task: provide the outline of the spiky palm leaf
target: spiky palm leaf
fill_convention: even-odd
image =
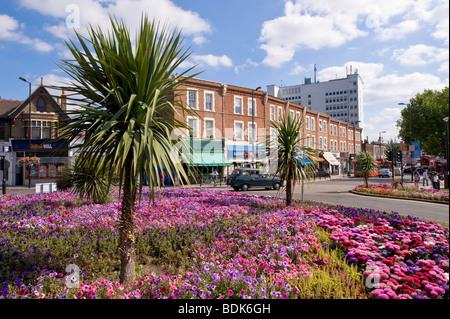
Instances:
[[[276,174],[279,174],[282,179],[286,181],[285,189],[286,191],[286,205],[290,207],[292,200],[292,193],[297,182],[301,181],[302,183],[311,179],[314,173],[315,163],[313,156],[316,151],[311,148],[302,145],[301,131],[304,124],[303,117],[293,118],[288,113],[288,117],[284,117],[279,121],[269,121],[270,126],[275,129],[275,137],[271,137],[270,142],[270,147],[276,152],[270,151],[271,163],[277,163]],[[308,161],[311,165],[308,166]]]
[[[378,167],[376,163],[374,161],[374,157],[369,153],[365,151],[360,151],[356,156],[356,165],[357,169],[362,171],[365,184],[365,187],[369,187],[368,179],[371,172],[375,171]]]
[[[68,99],[75,108],[69,112],[69,119],[62,128],[59,138],[74,141],[84,134],[84,142],[79,148],[79,165],[90,165],[110,173],[109,180],[111,180],[113,172],[123,171],[123,193],[120,226],[120,249],[122,265],[120,277],[121,282],[130,282],[134,280],[134,234],[133,213],[137,190],[141,195],[142,184],[138,184],[139,178],[147,177],[152,198],[154,193],[154,187],[159,184],[159,171],[164,168],[172,180],[187,180],[182,164],[173,148],[172,133],[180,128],[187,128],[186,123],[176,119],[176,105],[183,111],[194,115],[191,110],[185,108],[178,97],[181,92],[178,86],[197,74],[187,76],[189,69],[177,76],[170,77],[189,54],[182,46],[181,33],[172,32],[143,16],[134,43],[125,24],[111,18],[111,30],[106,34],[99,28],[90,27],[88,39],[76,33],[79,47],[71,40],[66,43],[73,56],[73,60],[62,60],[59,65],[72,79],[70,85],[57,88],[68,92]],[[100,158],[107,158],[100,162]],[[185,118],[184,114],[179,118]]]

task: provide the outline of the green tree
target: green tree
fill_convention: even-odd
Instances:
[[[283,118],[279,121],[270,121],[269,125],[275,129],[275,136],[270,138],[269,146],[276,151],[271,153],[271,161],[277,163],[276,174],[280,175],[281,179],[285,181],[286,202],[286,206],[290,206],[292,202],[292,194],[296,183],[301,181],[303,186],[304,181],[309,181],[313,177],[315,165],[312,155],[316,152],[308,147],[302,146],[301,130],[304,124],[303,117],[293,118],[289,115]]]
[[[430,90],[426,90],[421,94],[417,94],[414,98],[410,99],[409,103],[401,112],[401,118],[396,122],[399,129],[399,137],[406,143],[410,144],[414,141],[419,141],[422,147],[428,154],[441,156],[445,156],[445,123],[442,119],[448,116],[449,108],[449,88],[445,87],[442,91]]]
[[[184,112],[191,112],[181,104],[179,86],[195,75],[187,76],[191,68],[177,76],[173,76],[177,67],[190,55],[182,46],[181,32],[172,31],[143,16],[133,42],[130,36],[129,31],[124,23],[111,18],[111,30],[106,34],[99,28],[89,27],[89,38],[76,33],[80,48],[73,41],[65,42],[74,58],[60,61],[59,65],[73,80],[69,85],[52,88],[67,90],[68,99],[74,110],[69,112],[69,119],[62,128],[60,139],[66,139],[70,142],[75,141],[84,133],[84,143],[79,146],[78,164],[84,166],[93,166],[101,171],[108,172],[108,181],[112,180],[114,172],[122,172],[120,183],[123,187],[119,228],[119,251],[121,263],[119,282],[129,283],[135,280],[135,243],[134,204],[139,190],[139,200],[143,184],[138,183],[139,178],[147,177],[152,200],[154,197],[154,187],[159,184],[159,171],[164,167],[171,179],[188,180],[177,154],[173,149],[174,142],[170,136],[177,128],[187,128],[186,122],[177,120],[177,105]],[[186,118],[183,114],[178,118]],[[97,161],[103,157],[105,161]]]
[[[385,148],[384,152],[386,159],[388,156],[388,152],[391,150],[395,160],[397,152],[400,151],[400,147],[398,143],[396,143],[392,140],[390,140],[387,144]]]
[[[356,166],[358,170],[362,171],[363,176],[365,185],[365,187],[369,187],[368,179],[371,173],[375,171],[378,167],[376,163],[374,163],[374,157],[369,153],[365,151],[360,151],[356,156]]]

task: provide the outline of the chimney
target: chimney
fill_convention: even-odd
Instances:
[[[62,90],[61,101],[61,109],[65,112],[67,111],[66,104],[66,97],[65,90]]]

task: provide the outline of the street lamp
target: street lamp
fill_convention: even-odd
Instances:
[[[413,142],[412,135],[412,126],[411,115],[411,111],[410,104],[405,103],[401,102],[397,104],[400,105],[405,105],[408,107],[409,117],[409,135],[410,141],[409,145],[411,146]],[[413,181],[413,170],[411,167],[411,181]],[[411,158],[412,156],[412,149],[413,148],[409,147],[409,151],[411,152]]]
[[[255,109],[254,96],[254,92],[260,90],[261,88],[260,86],[253,90],[252,91],[252,167],[255,168],[255,126],[254,119]]]
[[[386,131],[383,131],[379,132],[379,157],[380,161],[382,157],[381,146],[381,140],[382,142],[381,135],[382,133],[386,133]]]
[[[19,77],[19,79],[29,84],[29,113],[28,130],[29,146],[28,151],[29,149],[29,157],[31,157],[31,127],[32,129],[31,120],[31,83],[26,80],[25,78],[21,77]],[[31,187],[31,165],[29,168],[28,185],[30,189]]]
[[[449,159],[449,129],[448,125],[449,117],[447,117],[443,119],[446,123],[446,172],[444,182],[444,186],[445,188],[449,188],[449,166],[450,168]]]

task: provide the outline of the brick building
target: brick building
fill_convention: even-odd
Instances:
[[[190,79],[181,87],[187,91],[181,95],[182,103],[191,107],[199,116],[178,115],[178,119],[187,122],[192,129],[176,133],[182,137],[191,140],[191,145],[197,145],[194,149],[194,153],[203,150],[202,154],[190,154],[194,162],[203,167],[204,172],[209,172],[215,167],[223,171],[218,173],[227,174],[234,167],[265,167],[269,164],[265,153],[266,149],[260,143],[263,138],[271,133],[270,120],[278,121],[284,115],[288,113],[292,116],[303,116],[305,123],[302,133],[302,143],[320,151],[320,167],[326,167],[336,174],[347,171],[349,155],[361,151],[362,129],[358,127],[336,119],[328,115],[311,110],[306,107],[270,95],[265,91],[198,79]],[[253,107],[252,100],[254,104],[254,114],[252,114]]]
[[[31,94],[31,104],[28,96],[24,101],[0,99],[0,156],[5,158],[7,165],[5,172],[6,185],[28,185],[30,171],[30,167],[21,167],[16,163],[19,158],[27,156],[35,156],[39,158],[40,164],[31,168],[31,186],[37,183],[50,182],[55,180],[61,165],[65,164],[68,160],[68,153],[62,142],[50,143],[50,139],[55,138],[58,133],[59,122],[68,117],[65,113],[65,99],[54,100],[42,84]],[[31,118],[31,137],[30,134],[30,123],[29,118]]]

